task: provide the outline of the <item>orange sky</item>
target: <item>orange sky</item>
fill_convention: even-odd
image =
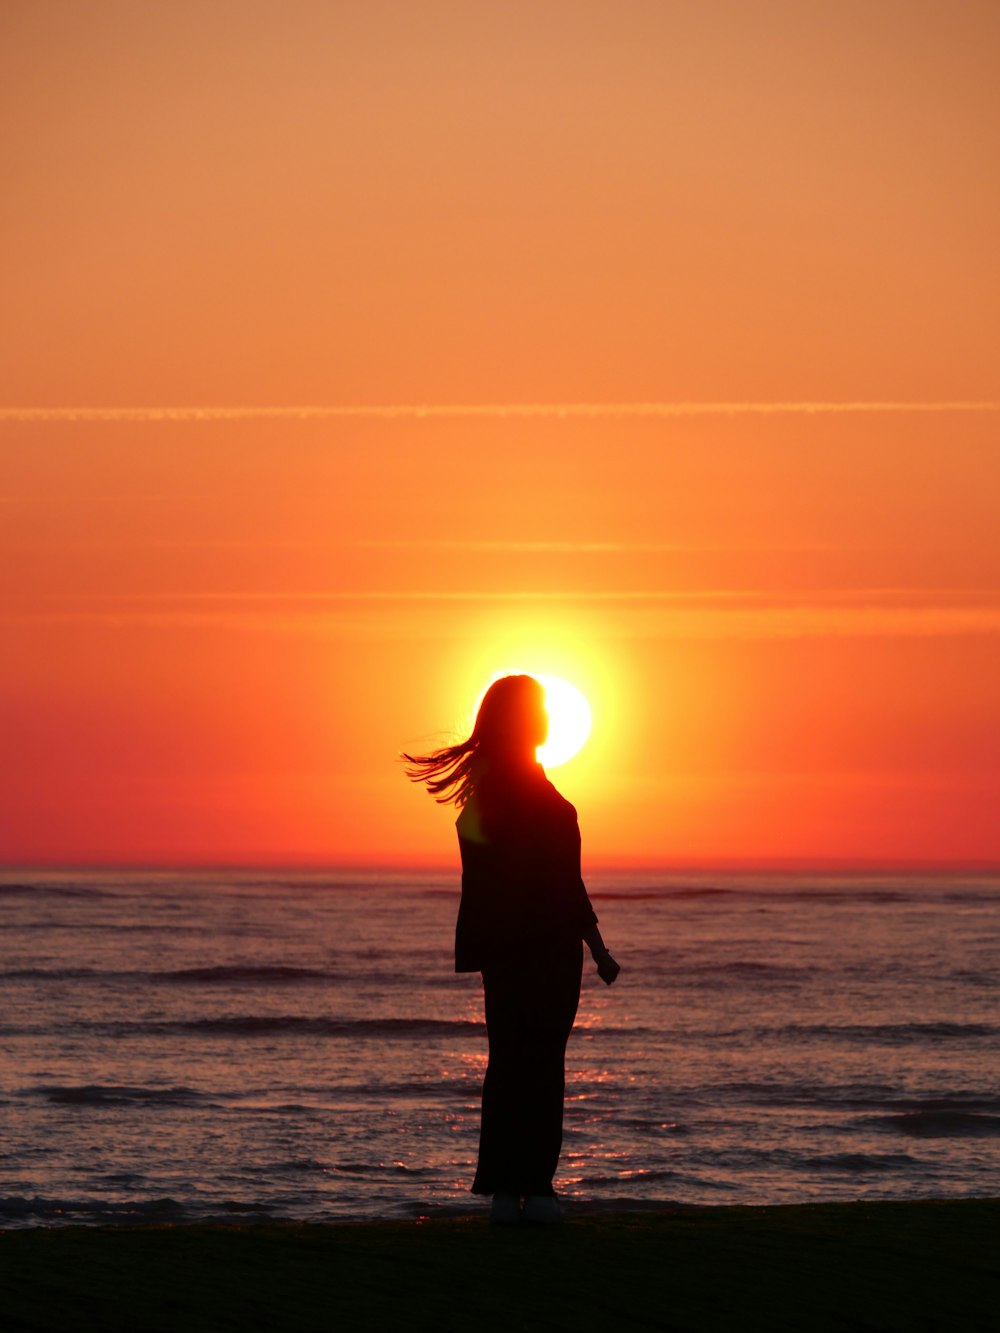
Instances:
[[[588,862],[758,859],[1000,861],[1000,539],[998,179],[1000,11],[995,4],[301,3],[46,6],[10,0],[2,23],[4,300],[0,316],[0,742],[0,857],[7,862],[430,862],[454,857],[451,816],[402,779],[395,753],[450,737],[493,672],[508,665],[566,676],[587,691],[595,712],[591,744],[552,777],[579,807]]]

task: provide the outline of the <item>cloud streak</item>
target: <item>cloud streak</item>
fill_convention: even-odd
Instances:
[[[140,629],[175,631],[194,629],[317,637],[325,639],[435,639],[464,634],[465,626],[450,618],[446,622],[426,614],[427,603],[532,603],[538,606],[561,600],[594,606],[602,635],[628,639],[706,640],[842,638],[921,638],[1000,634],[1000,604],[986,600],[964,605],[919,604],[909,605],[876,604],[875,596],[914,595],[914,590],[859,590],[856,597],[868,596],[868,602],[835,605],[803,596],[782,604],[771,593],[722,591],[689,595],[648,593],[620,594],[427,593],[255,594],[241,597],[219,594],[112,599],[101,606],[0,613],[0,622],[27,628],[33,625],[91,626],[120,631]],[[991,592],[979,590],[979,599],[990,599]],[[947,599],[947,590],[933,595]]]
[[[678,589],[429,589],[228,589],[173,590],[101,593],[99,599],[108,604],[226,604],[268,603],[461,602],[643,602],[684,605],[700,601],[712,604],[722,601],[767,603],[779,607],[866,603],[870,605],[907,598],[921,606],[938,605],[940,600],[965,600],[1000,599],[1000,588],[972,587],[866,586],[862,587],[798,589],[717,587]],[[51,600],[87,599],[91,594],[50,593]]]
[[[683,554],[749,552],[804,552],[808,551],[879,550],[888,548],[871,546],[860,547],[829,543],[757,544],[686,543],[670,542],[490,539],[424,539],[392,538],[388,539],[364,539],[353,544],[360,548],[386,550],[431,550],[522,554]]]
[[[877,401],[667,402],[419,404],[257,406],[0,407],[0,423],[219,423],[249,421],[296,421],[354,419],[384,420],[553,418],[558,419],[648,419],[707,416],[844,415],[927,413],[1000,413],[1000,401],[984,400],[910,401]]]

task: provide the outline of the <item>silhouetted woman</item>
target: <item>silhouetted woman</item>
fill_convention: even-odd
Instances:
[[[479,1159],[472,1192],[493,1195],[491,1221],[500,1222],[561,1220],[552,1182],[561,1149],[565,1049],[579,1003],[584,939],[603,979],[610,986],[620,970],[603,943],[581,873],[579,832],[575,808],[554,789],[534,755],[549,733],[544,690],[532,676],[512,675],[493,682],[482,700],[471,737],[423,756],[405,755],[411,780],[424,782],[439,802],[453,802],[461,808],[457,823],[462,865],[462,892],[456,930],[455,965],[457,972],[482,971],[490,1055],[483,1087]]]

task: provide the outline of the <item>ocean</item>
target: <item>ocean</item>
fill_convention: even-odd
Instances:
[[[480,1085],[487,1057],[480,978],[451,970],[458,873],[260,872],[4,872],[0,883],[0,1226],[151,1220],[409,1218],[483,1211],[484,1202],[469,1194],[477,1147]],[[868,876],[604,872],[587,880],[603,933],[624,970],[609,989],[586,960],[581,1007],[568,1051],[565,1132],[557,1188],[572,1211],[715,1203],[767,1204],[811,1201],[1000,1195],[1000,875]]]

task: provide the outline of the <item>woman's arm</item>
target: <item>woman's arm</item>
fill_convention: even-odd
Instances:
[[[598,974],[607,985],[611,985],[616,979],[621,971],[620,966],[613,958],[605,945],[598,927],[595,923],[584,933],[583,938],[588,947],[597,966]]]

